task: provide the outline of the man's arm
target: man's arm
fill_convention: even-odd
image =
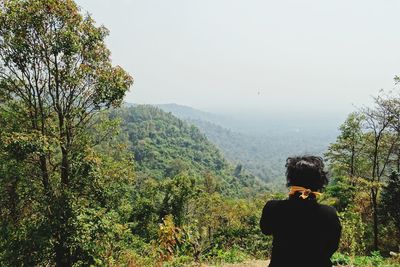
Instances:
[[[260,221],[260,226],[262,233],[266,235],[270,235],[273,233],[274,229],[274,207],[276,203],[277,202],[272,200],[267,202],[263,209]]]
[[[337,249],[338,249],[340,241],[342,227],[336,211],[333,207],[332,209],[331,226],[331,231],[328,246],[328,253],[330,257],[334,254]]]

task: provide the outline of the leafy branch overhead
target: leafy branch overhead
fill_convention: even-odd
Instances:
[[[0,12],[0,76],[2,83],[2,93],[9,98],[21,100],[27,108],[27,112],[33,117],[39,120],[34,122],[40,125],[50,114],[44,110],[49,107],[62,117],[66,118],[74,126],[86,122],[89,114],[104,107],[119,106],[126,92],[132,83],[132,79],[120,66],[112,67],[110,53],[105,44],[105,38],[108,34],[107,28],[97,26],[89,15],[81,15],[78,8],[74,2],[69,0],[59,1],[43,1],[39,0],[23,1],[10,0],[6,2]]]

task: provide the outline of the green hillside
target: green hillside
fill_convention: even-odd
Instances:
[[[263,184],[259,179],[247,172],[240,166],[233,166],[228,163],[215,145],[208,141],[207,137],[195,126],[187,123],[177,118],[170,113],[165,112],[156,107],[147,105],[139,105],[119,110],[118,114],[122,119],[122,133],[126,135],[129,143],[130,149],[134,154],[136,165],[136,169],[140,177],[151,177],[159,180],[165,178],[170,178],[184,172],[202,181],[205,175],[212,175],[217,179],[219,190],[227,194],[242,194],[243,192],[263,190]]]
[[[282,151],[279,141],[280,138],[260,138],[229,130],[218,125],[204,120],[191,120],[189,122],[196,126],[219,148],[223,151],[225,157],[231,162],[235,164],[241,164],[253,174],[268,182],[279,182],[284,183],[284,163],[287,156],[286,151]]]

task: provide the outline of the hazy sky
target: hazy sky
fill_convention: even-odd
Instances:
[[[380,88],[390,89],[394,86],[393,77],[400,72],[400,0],[281,0],[277,1],[255,0],[77,0],[78,4],[92,15],[97,22],[106,26],[111,31],[107,41],[111,50],[114,63],[122,66],[135,78],[135,84],[125,100],[138,103],[175,103],[188,105],[205,110],[212,111],[293,110],[317,110],[344,113],[353,110],[352,104],[360,105],[370,103],[370,95],[376,95]]]

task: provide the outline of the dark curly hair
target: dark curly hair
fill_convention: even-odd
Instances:
[[[329,183],[328,177],[328,173],[324,169],[324,165],[323,160],[321,157],[305,155],[303,156],[289,157],[286,161],[286,172],[287,186],[299,186],[304,187],[313,191],[320,191]]]

